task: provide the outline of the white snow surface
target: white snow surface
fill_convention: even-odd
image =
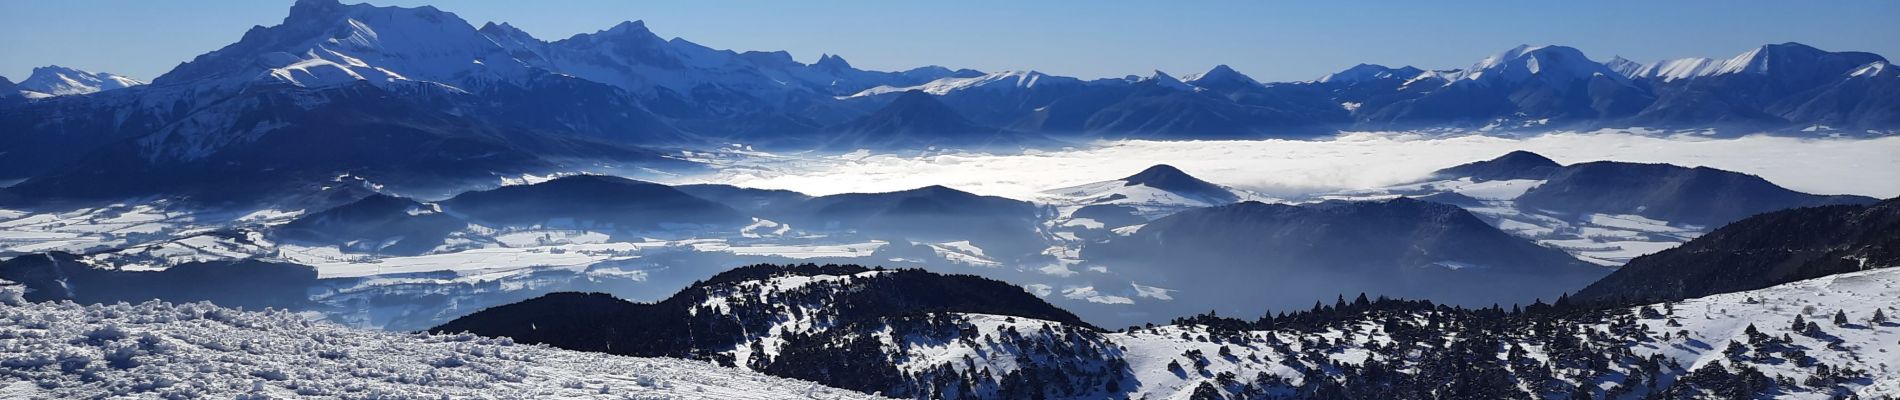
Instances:
[[[396,398],[801,399],[862,399],[874,396],[687,360],[627,357],[515,344],[511,340],[475,336],[398,333],[353,329],[281,311],[246,312],[202,304],[153,303],[80,306],[72,303],[23,303],[16,288],[9,287],[0,302],[0,398]]]

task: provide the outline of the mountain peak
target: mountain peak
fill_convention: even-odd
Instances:
[[[1461,74],[1460,80],[1475,81],[1500,80],[1506,82],[1521,82],[1535,77],[1549,83],[1560,84],[1591,78],[1599,75],[1618,80],[1626,80],[1625,76],[1602,63],[1594,62],[1576,48],[1553,45],[1520,45],[1507,51],[1489,56]]]
[[[287,21],[301,17],[306,17],[327,15],[335,12],[347,7],[337,0],[297,0],[292,6],[290,13],[286,20]]]
[[[1135,80],[1138,83],[1152,83],[1158,86],[1168,88],[1186,90],[1193,87],[1172,76],[1159,70],[1154,70],[1150,76],[1143,78],[1139,78]]]
[[[1140,172],[1123,179],[1125,186],[1146,186],[1171,192],[1214,199],[1235,199],[1232,192],[1218,185],[1196,178],[1173,166],[1165,164],[1156,164]]]
[[[1630,60],[1617,55],[1612,57],[1612,59],[1603,63],[1605,66],[1627,78],[1636,78],[1647,66],[1641,63]]]
[[[345,5],[331,0],[297,2],[281,25],[251,28],[238,42],[198,56],[156,79],[166,85],[215,80],[217,85],[247,85],[254,82],[283,83],[304,87],[336,86],[362,82],[382,85],[400,81],[428,81],[456,87],[480,81],[515,80],[529,73],[524,63],[509,56],[507,50],[458,15],[431,7],[382,7],[365,4]]]
[[[1248,76],[1237,71],[1225,64],[1216,66],[1204,73],[1186,76],[1185,83],[1201,88],[1225,91],[1254,86],[1261,86],[1259,82]]]
[[[812,66],[830,70],[845,70],[852,69],[852,66],[844,59],[840,55],[822,54],[819,60]]]
[[[34,68],[30,76],[17,84],[18,88],[56,96],[79,95],[142,85],[146,82],[110,73],[98,73],[56,65]]]
[[[1165,164],[1156,164],[1137,173],[1122,179],[1131,185],[1151,182],[1185,178],[1193,179],[1183,171],[1173,166]]]
[[[1392,68],[1381,65],[1361,63],[1338,72],[1325,75],[1315,81],[1319,83],[1354,83],[1380,79],[1408,79],[1418,76],[1423,70],[1409,66],[1397,68]]]
[[[1560,166],[1562,165],[1542,155],[1528,151],[1522,150],[1515,150],[1489,161],[1492,162],[1512,164],[1526,166]]]
[[[1445,179],[1468,178],[1479,181],[1526,179],[1545,179],[1562,167],[1562,165],[1546,157],[1529,151],[1516,150],[1490,160],[1473,162],[1439,170],[1433,173],[1433,179]]]
[[[610,33],[627,33],[631,32],[638,33],[651,33],[642,20],[633,20],[631,21],[624,21],[604,31]]]

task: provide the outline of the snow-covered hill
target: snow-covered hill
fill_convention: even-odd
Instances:
[[[0,303],[0,398],[424,398],[859,399],[873,396],[687,360],[625,357],[556,349],[470,335],[429,335],[359,330],[328,323],[309,321],[306,316],[280,311],[240,311],[203,304],[150,303],[82,306],[70,303],[23,303],[16,287],[8,286]]]
[[[486,312],[449,330],[502,328],[561,345],[599,351],[628,351],[615,344],[728,362],[775,375],[816,380],[839,387],[910,397],[1011,399],[1037,396],[1082,399],[1130,398],[1183,399],[1218,394],[1228,399],[1348,397],[1496,398],[1516,396],[1570,398],[1717,397],[1822,399],[1851,394],[1871,399],[1900,394],[1879,383],[1900,378],[1900,325],[1889,320],[1900,308],[1900,269],[1877,269],[1823,277],[1756,290],[1646,306],[1600,310],[1538,304],[1523,308],[1452,309],[1423,302],[1364,298],[1316,304],[1311,309],[1247,320],[1202,315],[1178,320],[1173,324],[1104,331],[1089,326],[1022,316],[1045,305],[991,302],[989,312],[917,306],[912,313],[885,306],[874,293],[904,293],[902,303],[930,297],[954,303],[992,298],[939,275],[910,271],[818,270],[808,266],[776,271],[754,267],[743,273],[715,278],[691,297],[638,307],[687,307],[691,315],[617,311],[612,298],[574,304],[572,298],[552,296]],[[628,326],[693,326],[700,341],[647,341],[594,326],[607,315]],[[723,330],[731,330],[743,338],[734,344]],[[530,332],[511,326],[524,324],[539,326]],[[893,273],[908,274],[899,287]]]

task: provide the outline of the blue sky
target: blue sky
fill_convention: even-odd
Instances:
[[[373,4],[409,6],[431,4],[474,22],[507,21],[545,40],[604,29],[624,20],[645,20],[654,32],[715,47],[742,50],[788,50],[801,61],[812,62],[822,53],[840,54],[860,68],[901,69],[930,64],[986,70],[1031,69],[1086,78],[1143,74],[1157,68],[1180,76],[1224,63],[1264,81],[1304,80],[1362,62],[1453,69],[1521,43],[1575,46],[1599,61],[1618,55],[1640,61],[1691,56],[1726,57],[1765,43],[1796,41],[1826,49],[1870,51],[1894,58],[1900,51],[1900,2],[1865,0],[1833,1],[1326,1],[1322,2],[1236,1],[743,1],[710,0],[662,2],[607,0],[374,0]],[[0,75],[22,80],[32,67],[49,64],[120,73],[147,80],[194,56],[236,41],[248,27],[280,23],[292,0],[192,0],[170,1],[82,0],[0,0]]]

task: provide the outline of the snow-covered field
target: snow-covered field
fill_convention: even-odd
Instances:
[[[625,399],[861,399],[868,395],[687,360],[625,357],[515,344],[509,340],[463,335],[409,334],[352,329],[280,311],[243,312],[202,304],[158,303],[81,306],[69,303],[22,303],[14,287],[0,303],[0,399],[68,398],[576,398]]]

